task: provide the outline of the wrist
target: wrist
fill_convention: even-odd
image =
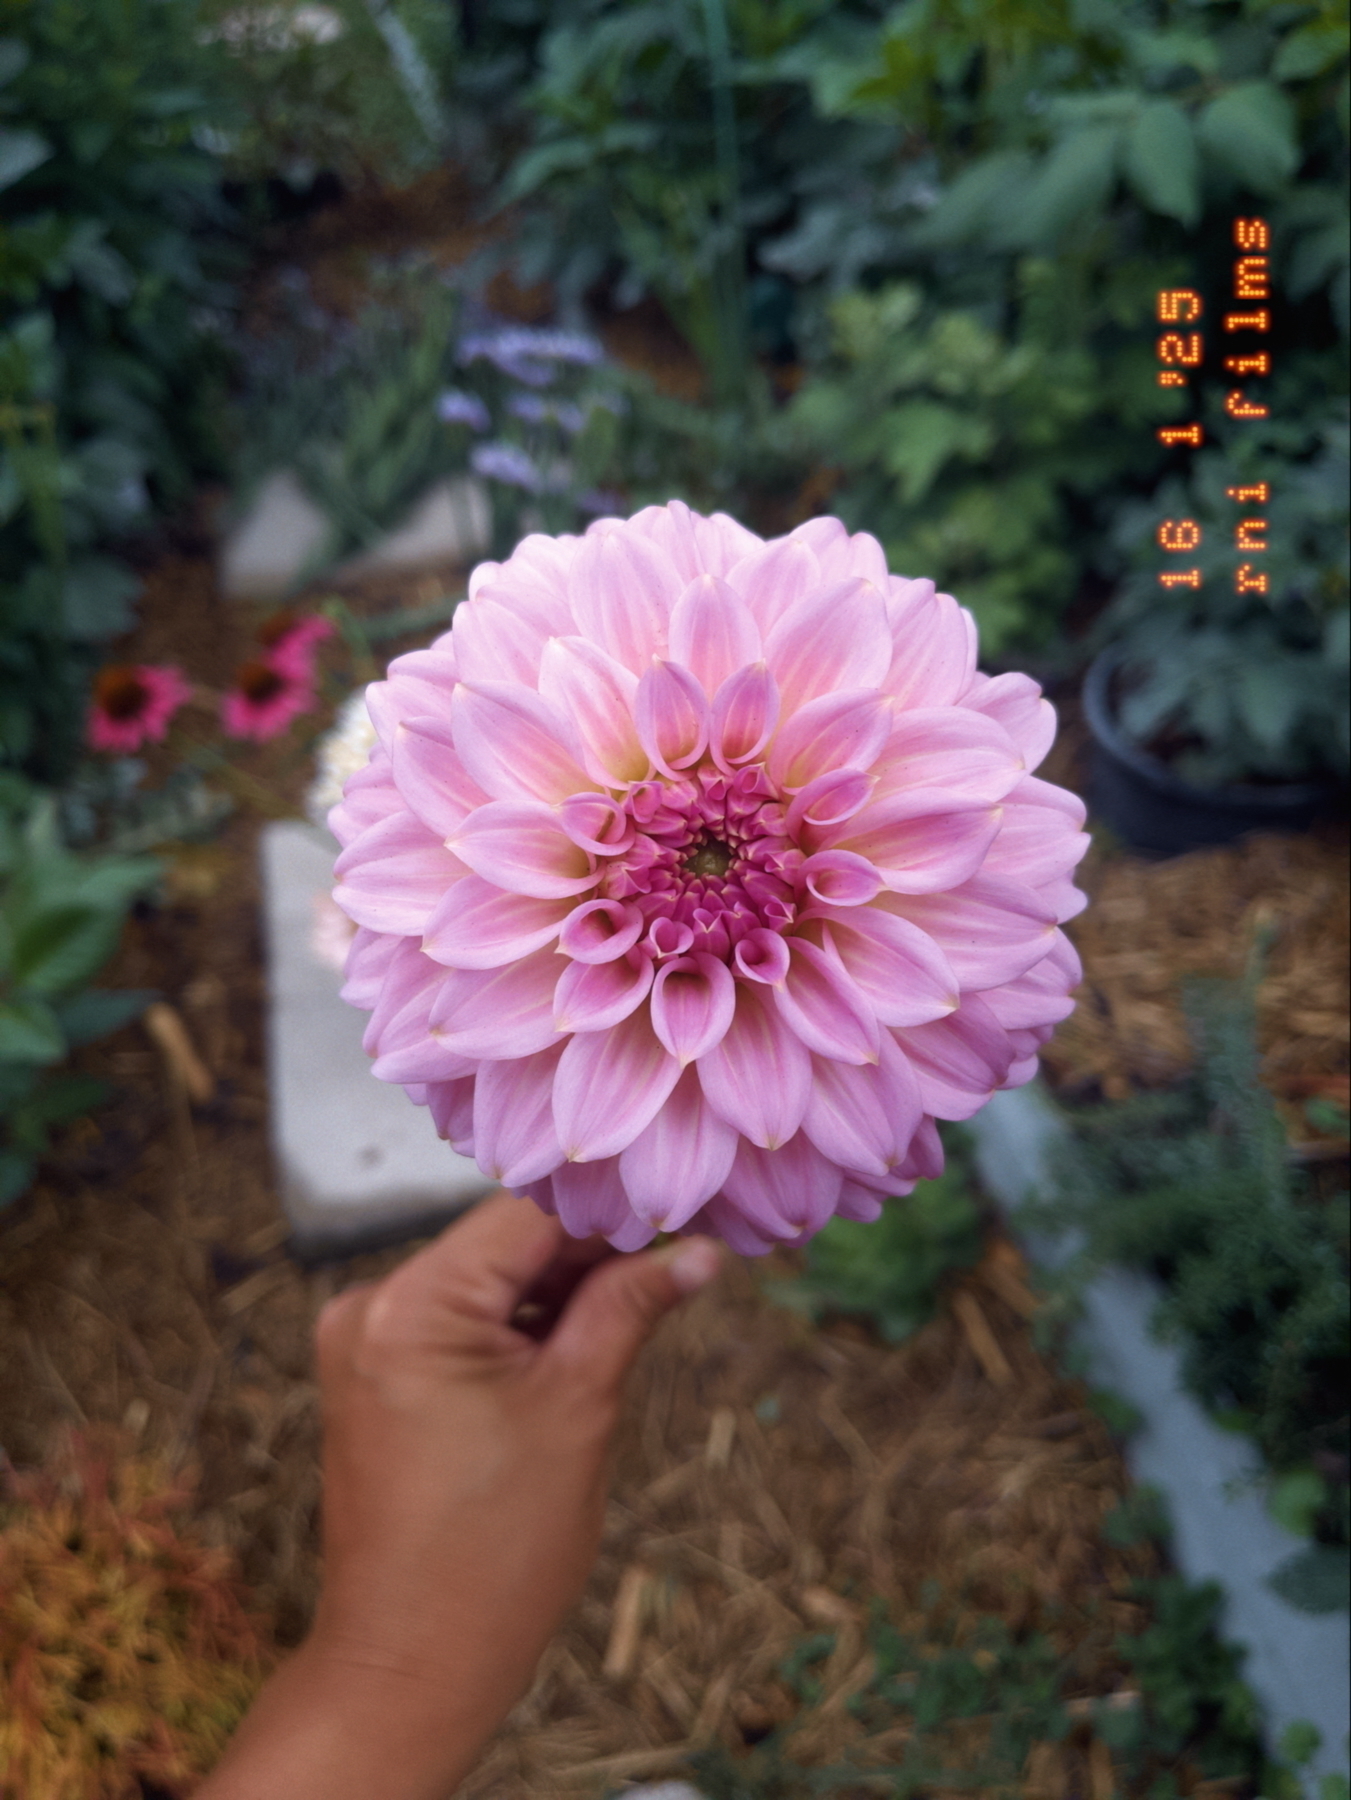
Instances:
[[[471,1694],[457,1693],[440,1675],[389,1666],[353,1646],[314,1635],[289,1658],[264,1689],[224,1760],[201,1794],[201,1800],[272,1800],[283,1792],[292,1800],[394,1800],[443,1800],[474,1764],[497,1715],[478,1709]]]

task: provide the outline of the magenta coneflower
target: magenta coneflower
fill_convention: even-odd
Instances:
[[[313,679],[317,646],[334,635],[334,624],[322,614],[299,615],[286,611],[274,615],[263,623],[257,634],[259,642],[264,646],[264,659],[275,667],[284,668],[309,680]]]
[[[233,686],[223,699],[221,713],[223,727],[229,735],[262,743],[280,735],[298,715],[312,709],[316,700],[312,671],[274,652],[243,664],[236,672]]]
[[[376,1073],[430,1108],[439,1131],[490,1176],[531,1195],[576,1235],[600,1233],[627,1250],[663,1231],[712,1231],[743,1253],[804,1240],[835,1214],[864,1220],[943,1166],[935,1120],[969,1119],[996,1090],[1026,1082],[1081,973],[1061,925],[1085,903],[1071,875],[1087,844],[1080,800],[1032,774],[1054,738],[1054,713],[1024,674],[980,675],[972,617],[930,582],[891,575],[878,542],[821,517],[768,544],[723,515],[704,519],[677,502],[556,539],[529,535],[506,563],[478,567],[452,629],[428,650],[397,658],[366,698],[379,742],[329,818],[342,845],[335,899],[356,925],[344,996],[373,1013],[365,1035]]]
[[[150,665],[111,665],[100,671],[95,680],[86,726],[86,740],[93,749],[109,753],[132,753],[148,741],[162,742],[174,713],[191,697],[192,689],[180,670],[172,666]]]

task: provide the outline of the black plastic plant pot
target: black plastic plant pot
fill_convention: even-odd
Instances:
[[[1133,849],[1173,856],[1203,846],[1226,843],[1252,831],[1303,831],[1333,809],[1337,792],[1331,784],[1312,783],[1202,787],[1179,778],[1160,760],[1129,741],[1116,722],[1112,705],[1112,679],[1120,663],[1116,651],[1102,652],[1089,667],[1082,689],[1083,713],[1092,738],[1091,801],[1095,815]]]

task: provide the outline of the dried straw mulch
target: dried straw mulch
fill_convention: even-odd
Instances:
[[[1069,928],[1085,965],[1077,1011],[1058,1030],[1043,1059],[1054,1082],[1070,1095],[1099,1091],[1108,1099],[1124,1099],[1138,1087],[1166,1085],[1186,1072],[1194,1054],[1179,990],[1186,976],[1201,975],[1239,979],[1258,957],[1257,1017],[1265,1080],[1288,1110],[1293,1136],[1311,1136],[1294,1103],[1316,1096],[1348,1103],[1348,951],[1351,887],[1345,833],[1328,832],[1303,836],[1255,835],[1239,842],[1159,862],[1093,849],[1081,877],[1092,904]]]

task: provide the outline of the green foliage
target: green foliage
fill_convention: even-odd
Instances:
[[[899,1343],[932,1316],[945,1278],[978,1262],[982,1247],[982,1211],[963,1161],[958,1156],[936,1180],[919,1182],[911,1194],[888,1201],[879,1220],[867,1224],[836,1218],[807,1245],[803,1276],[772,1289],[776,1299],[817,1319],[833,1313],[869,1319],[888,1342]]]
[[[212,423],[223,364],[207,321],[222,298],[218,270],[205,262],[200,228],[220,216],[216,159],[198,141],[212,119],[206,54],[196,37],[196,7],[184,0],[17,0],[5,10],[7,36],[0,43],[0,177],[7,191],[0,237],[0,759],[49,781],[67,775],[79,743],[85,680],[102,644],[128,627],[137,581],[103,549],[145,521],[152,505],[178,503],[215,454]]]
[[[1083,1233],[1083,1249],[1071,1271],[1074,1282],[1111,1263],[1148,1271],[1164,1285],[1156,1327],[1180,1346],[1184,1379],[1197,1396],[1250,1430],[1276,1476],[1273,1502],[1284,1523],[1330,1544],[1347,1544],[1347,1364],[1351,1353],[1343,1198],[1321,1203],[1287,1156],[1284,1132],[1270,1097],[1258,1080],[1250,995],[1215,984],[1195,984],[1188,1001],[1201,1053],[1196,1077],[1184,1090],[1074,1113],[1050,1203],[1038,1209],[1044,1224]]]
[[[1027,1756],[1034,1743],[1064,1741],[1073,1724],[1065,1703],[1075,1684],[1073,1658],[1061,1658],[1042,1634],[1013,1639],[998,1620],[935,1611],[922,1637],[906,1637],[875,1612],[869,1636],[877,1667],[869,1682],[848,1703],[869,1736],[909,1726],[901,1760],[884,1765],[864,1753],[828,1767],[803,1768],[793,1760],[791,1737],[823,1697],[818,1671],[836,1645],[833,1633],[814,1634],[797,1645],[779,1671],[803,1707],[791,1722],[736,1760],[720,1747],[692,1757],[691,1768],[708,1800],[806,1800],[813,1795],[883,1791],[897,1800],[932,1791],[1022,1792]],[[1263,1771],[1258,1708],[1240,1676],[1242,1655],[1218,1637],[1219,1590],[1211,1583],[1195,1588],[1172,1576],[1137,1584],[1150,1619],[1138,1636],[1119,1638],[1117,1648],[1141,1697],[1139,1705],[1121,1708],[1103,1696],[1092,1708],[1093,1733],[1107,1743],[1134,1787],[1162,1777],[1184,1759],[1215,1780],[1257,1779]],[[966,1733],[977,1720],[987,1729],[977,1737]]]
[[[450,130],[444,102],[455,54],[453,10],[430,0],[325,0],[321,3],[242,7],[233,0],[200,0],[201,35],[214,48],[213,81],[219,95],[221,116],[216,143],[235,176],[255,180],[280,179],[297,189],[307,189],[318,171],[332,173],[353,186],[379,178],[398,182],[409,179],[436,161]]]
[[[973,605],[987,650],[1048,639],[1072,597],[1116,578],[1169,511],[1179,486],[1153,428],[1179,416],[1178,398],[1154,385],[1154,292],[1181,283],[1199,289],[1217,314],[1231,288],[1233,216],[1260,212],[1274,232],[1273,431],[1243,434],[1222,415],[1223,376],[1206,381],[1207,434],[1224,452],[1193,461],[1190,479],[1217,489],[1245,478],[1245,457],[1272,478],[1280,524],[1274,608],[1231,599],[1233,502],[1207,540],[1222,574],[1206,584],[1206,618],[1157,586],[1158,548],[1115,623],[1141,615],[1132,656],[1173,686],[1157,703],[1195,727],[1204,708],[1232,715],[1198,731],[1213,765],[1260,775],[1319,765],[1321,745],[1346,738],[1346,703],[1333,662],[1345,635],[1346,595],[1326,396],[1345,388],[1348,284],[1344,218],[1345,26],[1342,13],[1227,4],[1197,12],[1144,0],[1125,7],[1011,5],[998,11],[952,0],[913,0],[813,70],[815,95],[836,114],[899,120],[910,130],[900,154],[927,169],[928,187],[913,186],[876,264],[910,277],[834,303],[829,351],[793,408],[802,447],[841,469],[840,510],[884,539],[897,566],[933,576]],[[820,198],[779,253],[780,266],[823,278],[854,241],[869,210]]]
[[[129,905],[158,877],[159,865],[149,858],[80,857],[65,849],[57,831],[55,806],[8,775],[0,792],[0,1205],[8,1204],[27,1186],[52,1126],[86,1111],[102,1097],[102,1085],[85,1077],[54,1072],[70,1050],[120,1027],[141,1012],[152,995],[137,990],[103,991],[89,985],[114,951]]]

